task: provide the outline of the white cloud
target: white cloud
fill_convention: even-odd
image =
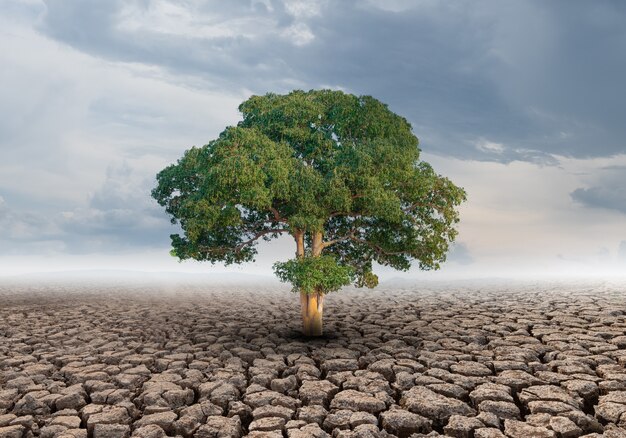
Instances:
[[[327,3],[327,1],[319,0],[286,0],[284,3],[287,12],[297,19],[304,19],[321,15],[321,12]]]
[[[476,148],[480,151],[489,153],[502,154],[505,150],[504,144],[493,142],[482,138],[474,142]]]
[[[389,12],[400,13],[417,8],[423,9],[434,8],[441,5],[442,2],[435,0],[367,0],[366,3],[371,6]]]
[[[90,253],[133,250],[141,252],[156,245],[167,247],[172,229],[163,211],[149,198],[155,174],[193,145],[202,145],[214,138],[226,126],[238,121],[237,105],[250,93],[246,91],[224,92],[194,87],[158,67],[132,63],[112,62],[90,56],[44,37],[26,26],[7,23],[0,19],[9,35],[0,39],[0,60],[11,68],[0,69],[0,115],[0,149],[2,156],[0,163],[0,254],[53,254],[62,258],[69,253]]]
[[[283,36],[297,46],[303,46],[311,42],[315,37],[308,26],[303,23],[297,23],[285,29],[282,34]]]
[[[623,214],[589,209],[573,201],[569,195],[573,190],[588,181],[595,181],[608,163],[615,164],[626,162],[626,154],[608,159],[579,159],[556,157],[560,166],[546,166],[518,161],[507,164],[453,159],[423,153],[423,159],[432,163],[435,169],[466,189],[469,199],[461,208],[461,219],[458,239],[469,247],[476,262],[471,268],[487,274],[490,270],[506,272],[517,271],[549,272],[557,267],[563,272],[572,269],[571,261],[576,260],[583,264],[581,270],[617,269],[613,264],[616,260],[616,253],[610,251],[610,263],[603,265],[606,260],[598,257],[599,248],[615,248],[616,236],[623,236],[625,220]]]
[[[55,202],[66,206],[87,201],[88,192],[95,190],[102,180],[106,166],[114,160],[141,157],[145,161],[144,176],[152,175],[165,163],[178,157],[182,151],[193,145],[201,145],[213,138],[226,126],[238,121],[237,106],[243,99],[243,94],[195,89],[180,83],[158,68],[124,63],[113,63],[85,55],[43,37],[28,29],[20,28],[15,35],[0,39],[0,59],[12,68],[0,69],[0,78],[4,86],[0,88],[0,146],[3,158],[0,164],[0,188],[45,203]]]
[[[48,217],[36,209],[36,207],[28,210],[17,209],[0,197],[0,252],[9,252],[13,253],[21,251],[20,245],[47,241],[52,240],[59,234],[59,227]],[[7,242],[13,242],[10,246]],[[3,246],[1,242],[6,242]]]
[[[240,37],[247,38],[254,38],[263,29],[274,25],[273,20],[264,20],[249,14],[226,17],[218,13],[211,14],[200,8],[201,4],[175,2],[164,0],[154,0],[147,3],[130,1],[124,2],[118,14],[116,25],[116,29],[123,34],[139,36],[152,34],[167,36],[178,36],[193,39],[211,39]]]

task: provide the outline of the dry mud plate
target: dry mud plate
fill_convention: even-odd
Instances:
[[[165,289],[156,287],[66,286],[0,286],[0,437],[199,437],[333,437],[442,436],[487,438],[504,437],[626,437],[626,300],[623,287],[616,285],[501,285],[464,287],[460,285],[346,292],[329,296],[325,308],[325,338],[308,340],[299,336],[299,299],[284,289],[182,286]]]

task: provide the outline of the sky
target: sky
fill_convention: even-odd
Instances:
[[[194,262],[179,263],[169,255],[169,234],[176,232],[163,211],[150,197],[156,173],[194,146],[204,145],[241,119],[236,107],[250,95],[327,88],[376,97],[410,122],[422,148],[421,158],[467,191],[457,240],[440,272],[422,273],[415,269],[401,275],[380,267],[381,277],[431,278],[563,275],[592,276],[623,275],[626,268],[626,2],[616,1],[389,0],[180,0],[2,0],[0,8],[0,276],[45,271],[112,269],[151,271],[218,272],[227,268]],[[293,257],[294,243],[286,239],[261,245],[256,263],[228,269],[234,272],[271,274],[271,263]]]

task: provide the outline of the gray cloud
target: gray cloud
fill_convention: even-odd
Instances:
[[[574,200],[590,207],[609,209],[626,213],[626,187],[590,187],[588,188],[579,188],[572,192],[571,195]]]
[[[117,61],[136,62],[155,65],[180,74],[191,75],[196,86],[248,89],[255,93],[330,86],[379,97],[410,120],[429,151],[454,156],[507,162],[515,159],[550,163],[550,153],[581,157],[604,156],[623,152],[626,129],[619,116],[626,112],[626,90],[620,85],[626,73],[626,58],[618,55],[626,51],[626,7],[620,2],[550,2],[532,1],[512,4],[489,0],[474,2],[416,2],[390,8],[388,2],[307,2],[299,1],[174,3],[164,10],[166,2],[92,2],[77,0],[48,0],[40,29],[50,36],[83,51]],[[481,138],[504,145],[499,154],[476,147]]]
[[[58,240],[59,232],[58,228],[54,223],[39,212],[35,211],[23,211],[12,208],[10,204],[0,195],[0,255],[31,254],[36,254],[47,253],[64,249],[63,241]]]
[[[30,240],[34,238],[38,239],[53,236],[57,231],[52,225],[43,215],[30,211],[18,211],[14,209],[0,196],[0,238],[17,242]]]
[[[451,247],[450,251],[447,256],[447,261],[457,263],[463,265],[468,265],[474,263],[474,259],[471,254],[466,244],[461,242],[455,242]]]
[[[150,197],[150,191],[154,183],[153,178],[143,178],[136,174],[127,162],[108,167],[105,180],[100,188],[92,195],[87,208],[80,208],[61,214],[60,227],[64,231],[68,245],[67,252],[104,252],[143,249],[147,248],[166,247],[169,243],[169,234],[174,230],[162,209]]]
[[[626,261],[626,240],[619,242],[619,244],[617,253],[619,259]]]
[[[1,254],[24,254],[61,251],[70,254],[117,253],[167,247],[169,243],[169,234],[175,231],[164,212],[149,196],[154,181],[149,178],[141,178],[126,162],[117,165],[109,166],[106,177],[100,188],[91,196],[87,207],[78,207],[68,211],[37,211],[33,212],[11,209],[5,200],[0,196],[0,242],[5,242],[0,247]]]
[[[626,166],[605,166],[600,172],[595,185],[578,188],[571,193],[572,199],[588,207],[612,210],[626,213]]]

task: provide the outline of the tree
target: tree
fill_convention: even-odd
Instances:
[[[244,119],[235,126],[228,127],[214,140],[202,147],[188,149],[179,161],[159,172],[152,195],[171,217],[172,224],[179,223],[183,233],[171,235],[174,256],[182,260],[191,259],[229,264],[253,261],[257,252],[256,245],[260,239],[268,241],[286,233],[295,240],[296,258],[274,266],[277,277],[293,285],[293,290],[300,293],[304,335],[321,335],[324,295],[351,283],[372,288],[378,284],[378,277],[372,272],[373,262],[406,271],[414,260],[423,270],[438,269],[457,233],[454,227],[459,220],[457,206],[466,199],[464,190],[436,173],[428,163],[419,160],[418,141],[406,119],[391,112],[386,105],[369,96],[356,96],[339,91],[314,90],[251,97],[239,106]]]

